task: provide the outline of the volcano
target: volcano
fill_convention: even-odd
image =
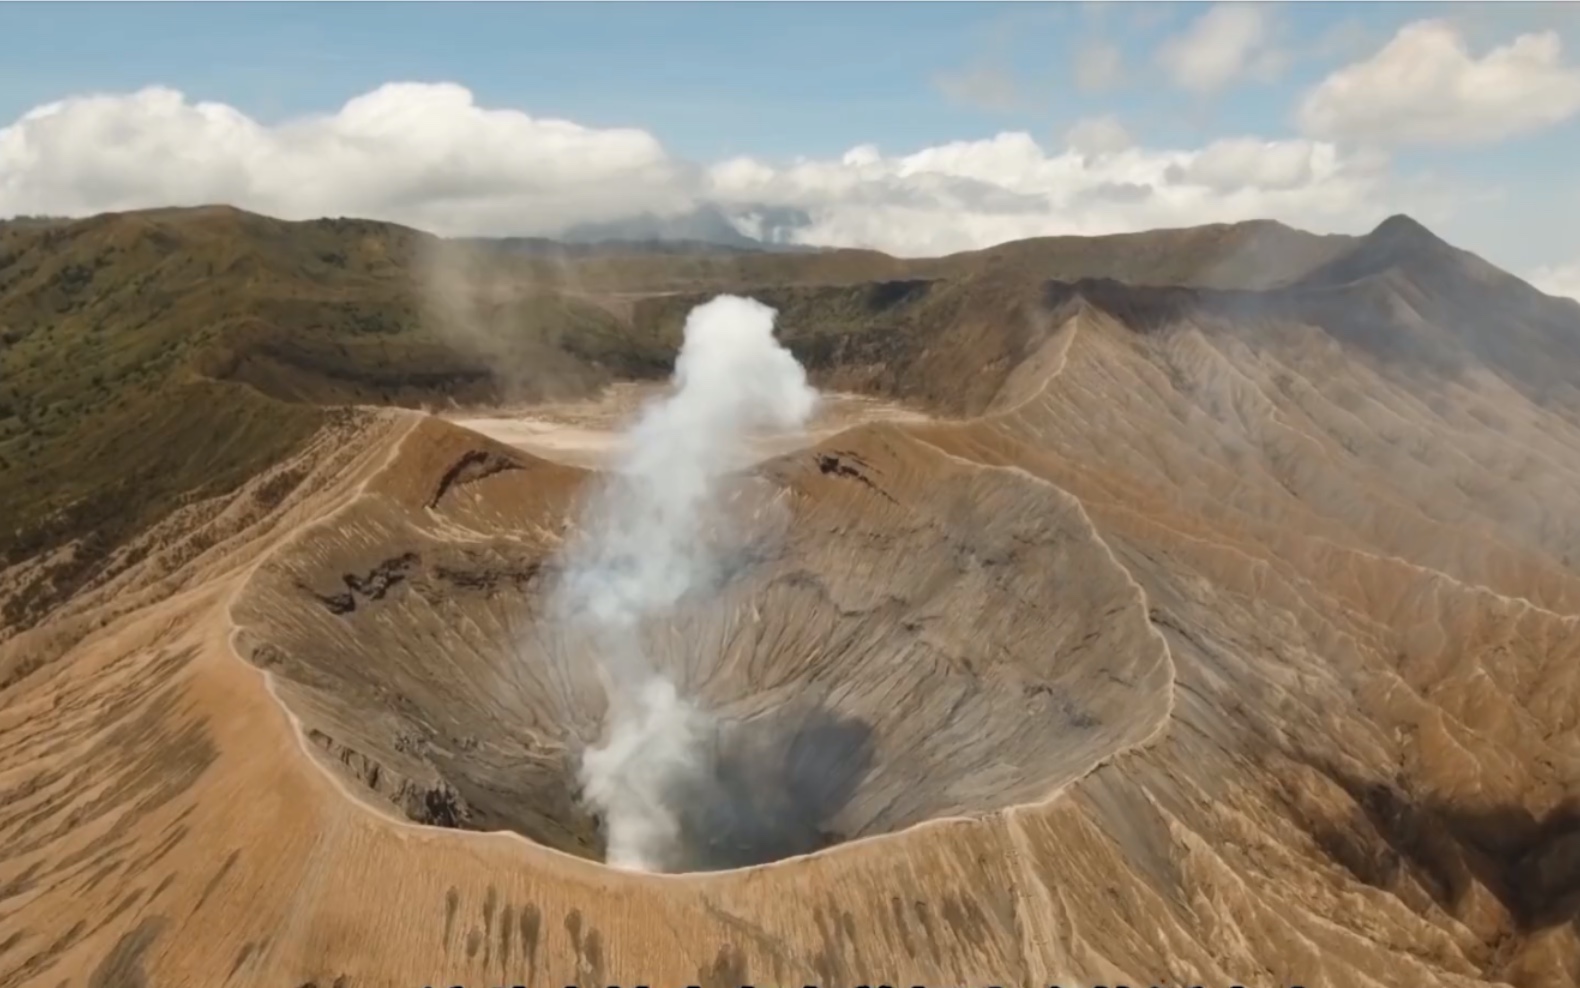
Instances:
[[[470,352],[420,308],[421,258],[442,244],[411,231],[356,221],[297,224],[203,209],[0,228],[8,401],[32,422],[63,361],[92,389],[64,432],[6,445],[5,637],[0,653],[0,984],[199,985],[953,983],[1571,985],[1580,969],[1580,749],[1580,517],[1580,313],[1399,219],[1364,237],[1317,238],[1265,222],[1084,240],[1057,237],[920,262],[844,250],[806,254],[604,253],[579,257],[576,287],[547,285],[540,256],[468,243],[461,264],[492,288],[472,314],[517,335]],[[606,826],[583,797],[580,768],[605,737],[607,703],[594,658],[549,620],[567,545],[636,408],[669,377],[686,313],[726,291],[776,308],[778,334],[828,400],[804,431],[752,442],[729,465],[722,504],[772,524],[732,527],[709,581],[640,628],[641,647],[712,715],[693,787],[678,790],[680,849],[660,874],[609,868]],[[104,335],[159,356],[132,366]]]

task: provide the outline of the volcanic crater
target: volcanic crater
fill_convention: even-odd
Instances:
[[[1042,800],[1108,757],[1153,735],[1168,716],[1170,663],[1140,594],[1071,497],[1032,476],[952,459],[903,422],[867,420],[822,435],[803,448],[771,455],[734,475],[729,501],[776,522],[738,527],[715,580],[640,631],[653,664],[718,721],[706,749],[707,784],[667,795],[679,809],[683,847],[664,870],[689,873],[757,865],[942,819],[975,816]],[[271,674],[276,692],[327,766],[376,805],[423,824],[481,831],[511,831],[560,852],[602,861],[604,829],[579,798],[578,764],[604,728],[605,697],[592,655],[557,631],[547,614],[559,548],[596,471],[526,452],[449,423],[428,419],[416,424],[387,465],[345,509],[302,530],[255,573],[233,606],[242,654]]]

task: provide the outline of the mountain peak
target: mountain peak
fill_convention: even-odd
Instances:
[[[1370,240],[1397,243],[1429,244],[1436,245],[1447,243],[1418,221],[1403,213],[1398,213],[1385,218],[1366,238]]]
[[[1357,239],[1351,249],[1301,279],[1301,283],[1309,287],[1342,284],[1392,271],[1407,273],[1409,277],[1430,279],[1472,277],[1482,278],[1491,266],[1455,247],[1409,216],[1401,213],[1388,216],[1369,233]]]

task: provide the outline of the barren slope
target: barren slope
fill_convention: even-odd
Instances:
[[[1423,230],[1391,224],[1272,289],[955,277],[927,294],[962,310],[864,356],[830,348],[823,378],[910,398],[932,416],[854,417],[802,449],[770,450],[741,476],[742,498],[779,497],[789,508],[780,538],[742,553],[714,601],[687,610],[651,644],[675,652],[704,696],[745,723],[734,747],[743,773],[780,780],[785,745],[818,755],[781,779],[803,825],[698,868],[778,859],[755,867],[653,877],[598,865],[598,833],[569,794],[565,759],[598,728],[585,668],[541,638],[541,588],[604,424],[586,406],[521,413],[582,428],[580,451],[492,423],[495,439],[413,410],[347,413],[285,463],[154,531],[156,550],[0,651],[0,898],[0,986],[536,984],[1134,983],[1567,986],[1580,977],[1580,739],[1580,534],[1572,494],[1580,480],[1580,318],[1518,284],[1479,284]],[[962,355],[985,349],[1003,363],[964,385]]]

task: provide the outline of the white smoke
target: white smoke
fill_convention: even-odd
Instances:
[[[797,360],[773,337],[775,310],[753,299],[721,295],[689,313],[669,397],[649,406],[627,434],[625,448],[586,507],[577,533],[566,549],[564,575],[555,599],[559,618],[573,634],[585,636],[596,653],[608,695],[607,734],[602,746],[587,750],[581,765],[583,797],[604,821],[610,865],[661,871],[676,849],[680,826],[672,797],[706,772],[702,744],[711,733],[712,719],[679,692],[673,676],[642,651],[640,634],[644,623],[670,615],[688,592],[706,586],[718,569],[723,481],[740,465],[755,434],[803,428],[818,400]]]
[[[674,795],[687,789],[707,770],[701,753],[712,726],[711,718],[680,696],[674,683],[660,674],[652,674],[642,683],[635,698],[623,691],[611,697],[609,733],[603,747],[588,750],[582,761],[581,778],[584,799],[605,820],[608,865],[633,870],[662,870],[682,837]]]

